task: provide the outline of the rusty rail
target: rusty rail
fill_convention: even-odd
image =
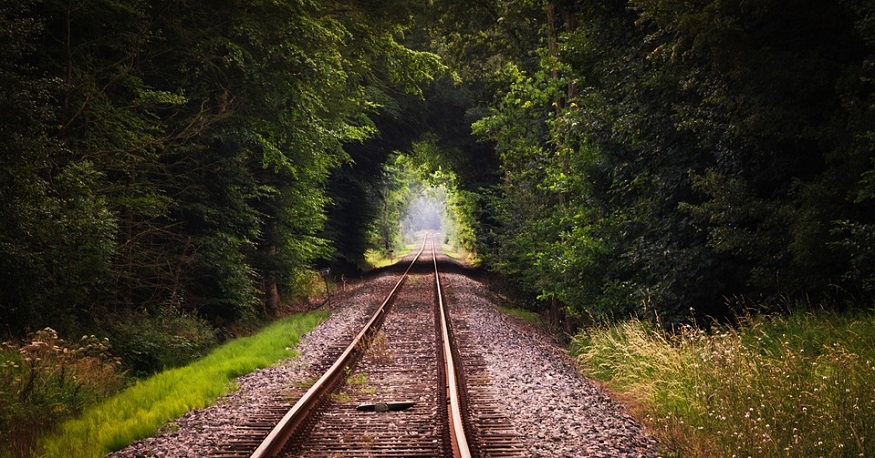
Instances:
[[[466,435],[460,397],[461,392],[457,375],[457,365],[454,359],[448,325],[448,315],[444,303],[436,257],[436,251],[432,240],[432,259],[434,266],[436,293],[438,305],[443,353],[443,361],[445,365],[445,371],[449,403],[449,420],[450,434],[454,456],[460,458],[470,458],[471,454]]]
[[[428,238],[425,238],[419,251],[391,291],[371,318],[333,365],[324,373],[283,417],[252,454],[250,458],[272,458],[279,454],[285,444],[292,435],[306,420],[310,412],[317,408],[320,402],[345,375],[345,371],[357,352],[361,351],[361,345],[364,339],[385,316],[390,302],[403,283],[411,269],[424,251]]]

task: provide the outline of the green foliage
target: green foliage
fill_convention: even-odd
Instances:
[[[463,250],[466,254],[476,256],[478,243],[478,236],[477,231],[478,225],[477,216],[480,210],[479,197],[476,193],[458,188],[449,193],[447,204],[448,213],[447,215],[448,221],[445,232],[447,240],[454,246]]]
[[[114,354],[119,357],[128,374],[137,377],[145,377],[164,369],[182,366],[202,357],[219,343],[216,330],[201,318],[190,316],[171,308],[162,308],[152,314],[142,310],[124,312],[100,323],[112,340]]]
[[[875,399],[871,387],[875,377],[873,336],[875,321],[871,312],[841,314],[820,311],[813,313],[794,313],[787,316],[766,316],[744,319],[738,327],[715,327],[710,333],[695,327],[684,327],[672,335],[636,319],[614,326],[583,331],[575,340],[575,351],[585,372],[608,383],[612,388],[639,401],[638,415],[649,423],[669,452],[684,456],[727,456],[744,454],[748,456],[858,456],[872,453],[871,435],[875,433],[870,418],[875,412]]]
[[[254,336],[233,340],[212,351],[209,355],[188,366],[167,370],[139,382],[107,400],[87,409],[80,418],[66,422],[60,430],[41,441],[40,445],[46,456],[81,457],[104,456],[125,446],[136,440],[150,435],[167,422],[193,409],[205,407],[233,388],[231,382],[235,378],[287,358],[295,356],[293,349],[302,336],[326,318],[327,312],[315,312],[285,318],[277,321]]]
[[[160,317],[164,308],[208,319],[213,326],[231,328],[239,320],[276,314],[284,297],[293,297],[315,261],[332,256],[332,248],[322,233],[330,200],[324,188],[331,173],[350,160],[343,146],[375,135],[374,116],[396,91],[415,95],[445,69],[435,54],[409,48],[404,40],[415,8],[405,1],[376,6],[344,1],[215,2],[146,2],[139,0],[107,0],[69,3],[50,1],[3,2],[0,29],[3,93],[0,104],[16,115],[2,120],[4,169],[0,179],[0,268],[4,288],[1,295],[3,333],[18,334],[50,324],[66,335],[93,326],[92,314],[146,309]]]
[[[703,177],[694,177],[692,186],[710,198],[698,206],[682,203],[680,209],[687,209],[696,217],[705,220],[711,227],[708,244],[719,253],[726,253],[753,260],[758,267],[752,273],[751,283],[760,286],[768,286],[772,285],[784,264],[783,260],[789,255],[788,248],[783,242],[789,235],[785,226],[788,216],[776,202],[757,198],[746,187],[745,181],[739,178],[729,179],[711,170]]]
[[[123,386],[124,380],[118,369],[119,360],[111,356],[108,339],[99,340],[94,336],[83,336],[78,342],[72,343],[59,338],[57,332],[49,327],[31,334],[26,341],[20,344],[4,342],[0,352],[0,399],[4,408],[0,410],[0,456],[31,456],[38,435],[50,429],[58,422],[79,412],[85,407],[103,399]]]
[[[472,125],[475,133],[494,144],[501,160],[501,181],[486,197],[480,248],[487,265],[540,298],[542,307],[563,307],[570,316],[598,320],[635,314],[673,323],[704,316],[728,317],[739,310],[722,298],[738,294],[758,296],[775,303],[783,294],[826,297],[840,289],[864,301],[871,293],[872,268],[867,265],[873,199],[868,193],[872,163],[872,11],[853,2],[830,1],[811,5],[780,1],[766,3],[644,0],[593,4],[548,2],[536,17],[542,34],[524,43],[529,53],[516,53],[516,46],[494,60],[503,62],[486,77],[492,98],[488,113]],[[509,34],[521,25],[516,22],[496,26]]]
[[[444,153],[433,137],[426,137],[414,143],[409,154],[397,154],[392,162],[385,165],[382,183],[379,193],[380,210],[371,230],[371,245],[384,256],[402,251],[403,247],[418,240],[420,231],[434,231],[442,233],[446,242],[474,253],[475,242],[474,227],[476,223],[475,214],[477,210],[476,195],[459,189],[455,173],[444,169],[440,164]]]

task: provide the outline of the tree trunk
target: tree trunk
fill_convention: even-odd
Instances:
[[[262,281],[263,303],[263,307],[262,312],[264,316],[274,316],[278,311],[281,302],[277,284],[272,278],[265,276]],[[271,245],[269,249],[269,255],[273,257],[276,253],[276,245]]]

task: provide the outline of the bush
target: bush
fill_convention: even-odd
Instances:
[[[119,356],[126,370],[136,377],[148,376],[165,368],[182,366],[203,356],[219,343],[215,329],[204,320],[170,308],[165,308],[156,314],[143,311],[134,311],[116,317],[106,326],[114,344],[115,353]]]
[[[37,434],[121,388],[125,380],[118,369],[120,361],[109,354],[109,340],[84,335],[77,343],[64,342],[52,328],[46,328],[31,335],[28,341],[21,343],[4,342],[0,352],[0,405],[4,406],[0,412],[0,456],[30,456]]]

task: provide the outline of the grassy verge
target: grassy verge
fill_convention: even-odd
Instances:
[[[383,251],[370,249],[365,252],[365,261],[369,268],[376,269],[394,264],[400,259],[418,249],[417,245],[414,244],[410,245],[406,245],[399,253],[395,253],[391,256],[389,256]]]
[[[294,355],[293,348],[302,336],[326,318],[328,312],[312,312],[279,320],[254,336],[234,340],[221,346],[202,359],[184,367],[168,370],[141,381],[101,403],[86,410],[81,417],[67,422],[57,432],[41,440],[42,452],[49,457],[93,457],[102,456],[119,449],[138,439],[152,435],[163,425],[189,411],[209,405],[217,398],[233,389],[233,382],[235,378]]]
[[[457,261],[464,261],[464,256],[460,253],[456,251],[456,248],[450,245],[443,243],[440,246],[440,250],[447,256]]]
[[[473,267],[479,266],[481,261],[476,254],[454,246],[446,244],[442,244],[441,248],[446,255],[459,263]]]
[[[673,456],[723,456],[727,457],[816,456],[844,457],[875,456],[875,313],[839,314],[819,312],[747,319],[736,328],[721,328],[709,333],[692,327],[671,336],[640,321],[630,321],[611,328],[588,330],[577,337],[573,349],[587,374],[608,383],[609,388],[638,401],[637,416],[649,424]]]
[[[365,262],[368,268],[372,269],[376,269],[388,266],[395,263],[397,259],[393,256],[391,258],[385,255],[381,252],[377,250],[367,250],[365,253]]]
[[[528,310],[517,308],[512,308],[499,306],[498,308],[502,313],[519,318],[533,325],[538,326],[543,326],[544,324],[542,317],[536,313]]]

